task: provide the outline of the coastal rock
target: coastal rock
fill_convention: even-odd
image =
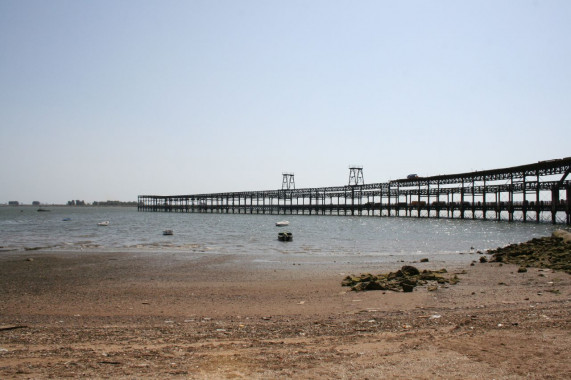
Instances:
[[[564,230],[560,229],[558,230],[557,230],[552,233],[552,237],[562,239],[564,243],[571,244],[571,232]]]
[[[401,269],[401,271],[404,275],[409,276],[415,276],[420,274],[420,272],[416,267],[412,266],[403,266]]]
[[[564,271],[571,274],[571,244],[568,242],[571,237],[571,233],[564,230],[557,230],[549,237],[535,238],[527,242],[519,244],[513,244],[487,252],[492,255],[490,262],[509,263],[518,265],[521,267],[530,267],[549,268]]]
[[[456,276],[458,275],[454,275],[454,276],[448,279],[448,283],[452,285],[458,284],[457,283],[461,280]]]
[[[446,269],[435,271],[423,270],[421,273],[416,267],[410,266],[403,266],[400,270],[383,274],[373,275],[368,273],[358,276],[352,275],[345,277],[342,281],[342,286],[349,286],[354,291],[379,290],[385,290],[411,292],[418,286],[428,285],[431,291],[436,290],[439,284],[456,284],[459,280],[457,276],[446,278],[443,274],[447,273]]]
[[[415,285],[410,284],[406,283],[402,283],[401,285],[403,290],[403,292],[412,292],[415,286]]]

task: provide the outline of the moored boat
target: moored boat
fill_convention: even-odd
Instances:
[[[276,226],[280,227],[287,226],[289,225],[289,221],[283,220],[285,221],[280,221],[276,222]]]
[[[109,221],[105,221],[97,223],[98,226],[107,226],[109,225]]]
[[[290,232],[282,232],[278,233],[278,240],[281,241],[292,241],[293,239],[293,234]]]
[[[163,235],[173,235],[173,230],[169,229],[167,229],[163,231]]]

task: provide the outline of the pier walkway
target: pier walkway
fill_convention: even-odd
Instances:
[[[571,225],[571,181],[567,179],[571,169],[571,157],[518,166],[456,174],[402,179],[381,183],[329,187],[216,193],[187,195],[138,195],[138,210],[145,212],[181,212],[206,213],[263,214],[326,215],[361,215],[366,216],[471,219],[547,222]]]

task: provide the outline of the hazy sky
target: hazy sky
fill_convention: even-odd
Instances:
[[[62,1],[0,0],[0,201],[64,203],[72,199],[133,201],[140,194],[184,194],[281,188],[282,172],[295,172],[296,188],[346,185],[351,164],[363,165],[365,183],[382,182],[412,174],[431,175],[490,169],[571,156],[571,0],[415,1],[269,1],[208,0],[204,1]]]

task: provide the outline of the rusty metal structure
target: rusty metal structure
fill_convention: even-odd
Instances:
[[[362,166],[358,165],[351,165],[349,168],[350,172],[349,177],[349,181],[348,185],[350,186],[352,185],[356,186],[360,185],[364,185],[363,168]]]
[[[272,190],[185,195],[138,195],[138,210],[144,212],[180,212],[203,213],[264,214],[321,215],[360,215],[364,216],[471,219],[561,223],[571,226],[571,181],[567,179],[571,169],[571,157],[518,166],[455,174],[425,177],[414,176],[382,183],[365,184],[350,177],[350,184],[345,186],[295,189],[295,186],[287,186],[289,179],[284,178],[282,189]],[[355,179],[362,178],[362,167],[352,173]]]
[[[282,181],[282,190],[291,190],[295,189],[295,184],[294,173],[282,173],[283,178]]]

